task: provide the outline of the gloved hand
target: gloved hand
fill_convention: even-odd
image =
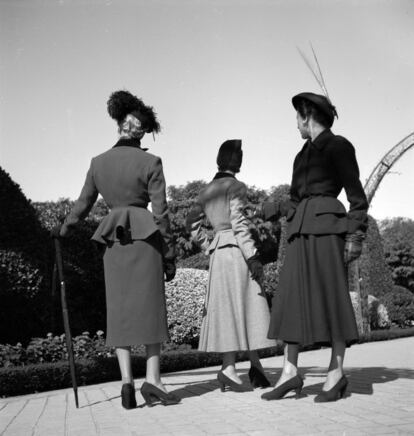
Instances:
[[[256,281],[257,281],[260,285],[263,280],[264,276],[263,266],[259,259],[259,257],[257,254],[247,259],[248,270],[249,269],[252,279]]]
[[[176,274],[176,269],[175,260],[173,259],[167,259],[169,260],[164,260],[164,265],[165,281],[168,282],[174,279],[174,278]]]
[[[50,236],[53,238],[60,238],[61,236],[60,232],[61,232],[62,225],[60,224],[59,224],[55,226],[50,230]]]
[[[274,202],[276,201],[266,201],[260,204],[255,215],[260,217],[265,221],[277,222],[280,218],[285,217],[292,206],[289,199],[285,199],[280,201]]]
[[[278,206],[279,206],[279,209],[280,217],[286,217],[288,213],[288,211],[292,208],[292,204],[290,200],[288,199],[283,199],[285,200],[281,200]]]
[[[347,265],[354,260],[358,258],[361,254],[363,246],[363,240],[365,239],[365,235],[362,231],[358,231],[352,234],[347,234],[345,239],[344,260],[345,264]]]

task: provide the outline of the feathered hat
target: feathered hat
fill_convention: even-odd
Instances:
[[[148,133],[152,132],[157,133],[160,131],[160,125],[157,119],[156,114],[151,106],[145,105],[141,99],[127,91],[121,90],[112,93],[109,98],[107,104],[108,114],[117,121],[118,125],[120,125],[128,114],[135,116],[141,123],[144,130]]]

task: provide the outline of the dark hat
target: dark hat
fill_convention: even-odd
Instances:
[[[332,126],[334,119],[335,115],[338,119],[338,117],[335,106],[333,106],[329,99],[325,96],[308,92],[304,92],[297,95],[292,98],[292,104],[296,110],[301,100],[306,100],[314,104],[321,112],[327,116],[330,123]]]
[[[152,132],[158,133],[160,130],[160,126],[156,114],[151,106],[146,106],[141,99],[127,91],[123,90],[119,90],[112,93],[109,98],[107,105],[108,112],[111,117],[117,121],[118,125],[120,125],[128,114],[134,115],[142,124],[145,131],[149,133]]]
[[[239,172],[241,166],[243,153],[241,148],[242,144],[242,140],[238,139],[233,139],[231,140],[226,140],[220,147],[217,157],[217,164],[220,170],[230,170],[234,172]]]

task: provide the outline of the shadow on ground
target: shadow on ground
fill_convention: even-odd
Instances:
[[[375,385],[389,382],[399,379],[414,379],[414,370],[401,368],[371,367],[362,368],[346,367],[344,372],[348,378],[349,383],[347,391],[347,396],[354,394],[373,395]],[[211,379],[201,382],[187,383],[186,386],[175,390],[172,389],[175,383],[169,383],[166,379],[166,384],[175,394],[185,398],[195,396],[199,396],[213,390],[218,389],[218,384],[216,380],[216,370],[206,370],[193,373],[179,373],[182,375],[199,377],[201,376],[212,375]],[[299,369],[300,374],[304,376],[306,380],[305,384],[307,385],[302,392],[303,395],[317,395],[321,390],[324,383],[320,382],[308,384],[314,378],[318,378],[326,376],[326,370],[319,367],[303,367]],[[272,386],[275,384],[281,373],[281,368],[265,368],[266,374]],[[250,384],[246,370],[241,374],[241,378],[246,385]]]
[[[375,367],[357,368],[347,367],[344,372],[348,378],[349,383],[346,396],[350,396],[354,394],[373,395],[375,385],[390,382],[399,379],[414,379],[414,370],[410,369],[398,368]],[[201,381],[187,382],[184,387],[182,383],[176,383],[172,381],[177,375],[173,373],[163,376],[164,382],[168,390],[183,399],[186,398],[201,396],[209,392],[216,390],[219,386],[216,378],[217,370],[206,370],[191,372],[180,372],[179,376],[194,376],[194,378],[199,378],[207,375],[206,380]],[[318,382],[312,385],[312,379],[320,378],[325,376],[326,370],[319,367],[302,367],[299,371],[305,378],[305,387],[302,391],[301,397],[310,396],[316,396],[321,390],[324,383]],[[272,386],[275,384],[281,373],[281,368],[265,368],[266,374]],[[241,378],[247,389],[251,391],[248,376],[248,370],[239,371]],[[96,405],[103,402],[114,400],[121,397],[117,396],[83,406],[88,407]],[[138,402],[140,394],[138,388],[136,393]],[[140,403],[138,407],[142,407],[145,405]],[[178,389],[173,388],[180,385]]]

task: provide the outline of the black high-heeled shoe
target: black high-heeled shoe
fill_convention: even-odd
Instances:
[[[344,397],[347,387],[348,381],[344,374],[339,380],[331,389],[327,391],[323,391],[314,398],[314,402],[320,403],[323,402],[327,402],[336,401]]]
[[[160,389],[150,383],[144,382],[140,390],[141,394],[143,397],[147,406],[152,407],[155,403],[159,402],[165,406],[177,404],[182,400],[179,397],[171,393],[166,393]]]
[[[262,388],[266,388],[270,386],[270,382],[269,382],[264,373],[263,373],[257,368],[253,366],[251,366],[251,367],[248,374],[252,387],[255,388],[259,387]]]
[[[217,375],[217,379],[219,383],[221,392],[225,392],[225,387],[227,386],[232,390],[236,392],[244,392],[248,390],[243,384],[239,384],[234,381],[228,377],[221,371],[219,371]]]
[[[266,393],[261,396],[262,399],[267,400],[277,400],[282,399],[285,395],[291,391],[295,391],[296,395],[296,399],[299,398],[303,385],[303,380],[301,376],[297,375],[290,379],[281,385],[271,391]]]
[[[135,395],[135,390],[133,385],[129,383],[127,383],[122,385],[121,393],[122,405],[125,409],[132,409],[137,407],[137,405]]]

